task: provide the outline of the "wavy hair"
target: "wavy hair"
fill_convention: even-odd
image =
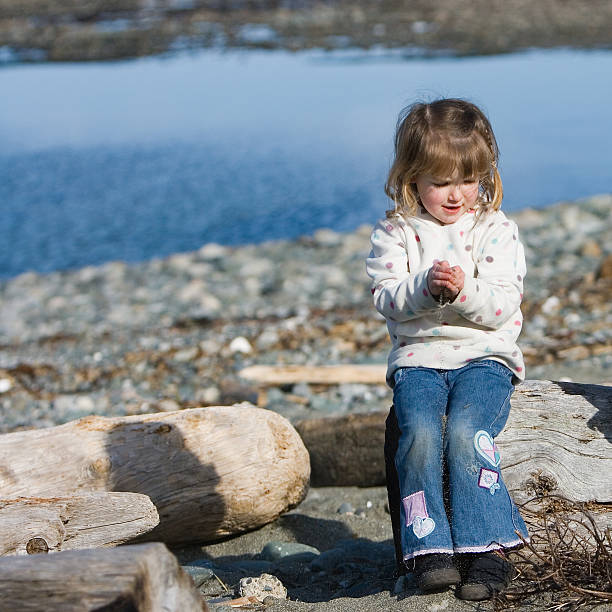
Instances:
[[[488,211],[500,209],[503,194],[502,181],[497,168],[499,152],[496,140],[489,121],[483,112],[473,103],[459,99],[440,99],[429,103],[417,102],[403,109],[398,118],[395,135],[395,156],[385,186],[385,193],[394,201],[394,209],[387,211],[387,218],[399,215],[413,216],[417,213],[420,203],[415,181],[419,175],[448,178],[457,173],[462,178],[477,178],[479,183],[477,210],[478,215]]]

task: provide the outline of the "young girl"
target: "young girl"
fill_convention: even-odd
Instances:
[[[499,452],[494,440],[507,420],[514,383],[524,379],[524,362],[516,341],[522,327],[521,303],[526,264],[516,225],[500,211],[503,184],[497,169],[498,149],[489,121],[478,107],[460,99],[443,99],[428,104],[416,103],[400,114],[395,139],[395,158],[385,188],[395,207],[375,227],[371,237],[372,249],[367,264],[375,306],[386,319],[392,345],[388,361],[387,381],[394,391],[394,404],[387,423],[386,453],[389,500],[399,561],[414,572],[420,589],[429,593],[458,583],[457,596],[469,600],[488,599],[508,585],[514,570],[502,552],[521,545],[528,535],[523,521],[502,480]]]

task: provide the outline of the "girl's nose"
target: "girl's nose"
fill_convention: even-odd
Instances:
[[[460,186],[455,184],[451,186],[451,189],[449,193],[449,198],[453,201],[459,201],[461,198],[461,191]]]

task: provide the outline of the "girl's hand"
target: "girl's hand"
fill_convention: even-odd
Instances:
[[[465,279],[465,274],[460,266],[455,266],[451,267],[447,261],[442,261],[434,264],[430,269],[428,273],[427,281],[430,292],[434,298],[438,298],[442,292],[452,301],[463,288]]]

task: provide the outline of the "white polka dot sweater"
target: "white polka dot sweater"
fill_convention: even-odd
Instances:
[[[373,281],[371,290],[376,308],[386,319],[392,345],[388,363],[387,380],[391,385],[393,372],[399,367],[418,366],[442,369],[457,369],[476,359],[494,359],[509,367],[515,375],[515,382],[524,379],[524,363],[522,354],[516,343],[523,321],[520,306],[526,269],[523,247],[519,239],[517,226],[500,211],[482,215],[477,222],[474,212],[465,213],[455,224],[443,225],[422,209],[416,217],[384,219],[376,224],[371,237],[372,250],[366,262],[367,272]],[[427,283],[427,274],[434,262],[445,260],[452,266],[460,265],[465,274],[464,286],[453,302],[442,306],[430,295]]]

